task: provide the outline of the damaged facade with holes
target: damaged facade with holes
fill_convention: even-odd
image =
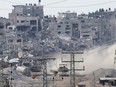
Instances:
[[[7,32],[7,27],[11,25],[12,25],[12,23],[9,19],[1,17],[0,20],[0,55],[4,55],[3,54],[6,50],[6,44],[7,36],[6,38]]]
[[[43,11],[43,6],[39,5],[39,6],[35,4],[28,4],[24,5],[13,5],[14,9],[13,8],[12,13],[9,13],[9,18],[13,23],[16,27],[16,32],[15,30],[17,38],[17,43],[21,43],[19,44],[22,49],[24,45],[26,47],[28,48],[29,45],[29,48],[34,46],[32,45],[37,42],[40,38],[38,37],[42,34],[40,32],[42,31],[42,27]]]

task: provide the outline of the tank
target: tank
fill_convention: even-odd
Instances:
[[[22,64],[25,66],[28,67],[32,66],[31,65],[31,64],[27,62],[26,62]]]
[[[16,71],[22,73],[22,74],[27,76],[31,76],[31,72],[29,68],[24,66],[17,66]]]
[[[69,69],[68,68],[64,66],[60,66],[58,69],[58,74],[61,76],[69,76]]]
[[[41,66],[31,66],[30,69],[32,72],[41,72],[42,68]]]
[[[58,70],[60,72],[68,72],[69,71],[67,67],[63,66],[64,67],[59,67]]]

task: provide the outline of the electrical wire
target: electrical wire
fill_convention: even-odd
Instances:
[[[7,0],[1,0],[8,3],[17,4],[22,4],[20,3],[19,3]]]
[[[61,0],[56,2],[45,4],[43,5],[46,6],[56,4],[61,3],[66,1],[68,0]],[[7,0],[2,0],[8,3],[18,4],[22,4],[20,3],[19,3]]]
[[[68,0],[60,0],[62,1],[52,2],[54,3],[44,4],[44,6],[46,6],[56,4],[61,3],[66,1]],[[20,4],[22,3],[18,3],[7,0],[2,0],[8,3],[19,4]],[[0,9],[1,10],[12,10],[10,9]]]
[[[57,2],[46,4],[42,5],[45,6],[48,8],[72,8],[83,7],[87,7],[101,5],[106,4],[115,3],[116,1],[116,0],[107,2],[99,3],[94,4],[82,5],[74,6],[70,6],[62,7],[64,6],[60,7],[55,7],[57,6],[53,7],[52,7],[48,5],[52,5],[60,3],[67,1],[68,0],[62,0]],[[1,0],[9,3],[20,4],[22,3],[18,3],[7,0]],[[1,9],[0,8],[0,10],[1,10]]]
[[[67,1],[68,0],[62,0],[60,1],[59,1],[47,4],[44,4],[44,6],[52,5],[60,3]]]
[[[0,9],[1,10],[13,10],[11,9]]]
[[[99,3],[86,5],[82,5],[74,6],[70,6],[62,7],[64,6],[60,7],[56,7],[46,6],[49,8],[71,8],[84,7],[88,7],[92,6],[103,5],[107,4],[114,3],[116,2],[116,0],[107,2]]]

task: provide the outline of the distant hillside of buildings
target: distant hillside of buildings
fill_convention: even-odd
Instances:
[[[0,54],[3,55],[7,55],[16,54],[21,51],[28,52],[35,55],[35,56],[39,55],[43,52],[46,53],[55,52],[61,50],[78,50],[88,48],[90,48],[97,45],[97,46],[105,44],[110,44],[115,42],[116,40],[116,10],[111,10],[110,8],[106,10],[102,9],[99,9],[98,11],[86,14],[83,14],[77,15],[77,13],[68,11],[63,13],[58,13],[58,17],[52,16],[46,16],[44,15],[43,6],[34,4],[28,4],[24,5],[13,5],[14,9],[13,7],[12,13],[9,13],[9,19],[8,19],[1,17],[0,20]]]

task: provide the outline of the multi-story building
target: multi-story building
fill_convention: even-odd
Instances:
[[[98,34],[99,38],[100,45],[101,44],[108,43],[112,42],[112,40],[114,37],[113,36],[115,32],[114,33],[115,27],[114,28],[115,23],[114,25],[115,19],[114,14],[115,16],[115,10],[113,11],[112,12],[111,8],[105,10],[103,9],[99,9],[98,11],[91,13],[88,14],[89,17],[95,18],[99,20],[99,28],[100,26]]]
[[[116,8],[114,11],[114,15],[112,15],[110,21],[109,19],[110,25],[111,37],[111,42],[116,42]]]
[[[53,32],[54,30],[54,35],[58,36],[59,37],[69,37],[73,40],[76,40],[82,43],[88,44],[92,46],[93,45],[97,45],[106,43],[110,43],[111,42],[115,39],[116,35],[115,33],[116,31],[115,24],[116,26],[115,15],[116,11],[111,11],[111,9],[106,10],[106,11],[102,9],[99,10],[99,11],[87,14],[82,14],[77,16],[77,14],[76,13],[72,13],[68,11],[68,12],[63,13],[59,13],[59,15],[56,19],[58,20],[50,22],[49,27]]]
[[[25,16],[27,17],[17,17],[17,22],[16,26],[17,30],[17,33],[27,32],[31,38],[32,37],[34,36],[32,35],[36,36],[33,34],[35,34],[40,31],[42,30],[42,26],[41,19],[37,17],[29,17]],[[30,36],[31,34],[32,36]]]
[[[14,24],[18,23],[17,22],[17,17],[37,17],[41,19],[43,19],[44,14],[43,11],[43,6],[34,4],[35,5],[29,4],[30,5],[27,4],[25,5],[16,5],[12,6],[15,8],[12,10],[12,13],[9,13],[9,19],[13,21]]]
[[[0,54],[2,54],[6,47],[6,37],[7,33],[6,30],[7,32],[7,27],[13,23],[8,19],[4,18],[1,17],[0,20]]]
[[[16,43],[17,47],[18,47],[22,49],[23,47],[24,46],[28,44],[30,44],[30,42],[34,42],[33,43],[40,39],[39,35],[41,35],[41,33],[40,33],[43,27],[42,26],[42,22],[44,14],[43,11],[43,6],[39,4],[40,5],[32,4],[28,4],[24,5],[13,5],[14,9],[13,8],[12,13],[9,13],[9,18],[13,23],[16,27],[15,31],[16,33],[16,41],[17,45]]]
[[[51,37],[51,35],[53,39],[54,38],[55,38],[56,34],[55,29],[56,31],[57,25],[57,18],[54,16],[45,16],[43,23],[44,26],[43,27],[44,30],[49,32],[47,35],[50,35],[47,37]],[[42,35],[45,36],[46,36],[46,35]],[[44,31],[44,33],[45,33],[45,32]],[[46,31],[46,33],[47,33],[47,32]],[[54,37],[53,37],[53,36],[54,36]]]
[[[116,36],[114,30],[115,32],[115,11],[111,11],[111,9],[109,9],[105,11],[104,9],[99,9],[101,10],[92,13],[86,14],[82,14],[78,16],[77,17],[77,13],[68,11],[63,13],[59,13],[58,17],[53,16],[47,16],[43,18],[43,6],[34,4],[35,5],[30,4],[28,5],[15,5],[13,11],[12,9],[12,13],[9,14],[10,21],[11,19],[16,26],[17,38],[20,43],[20,41],[22,42],[33,41],[37,36],[39,31],[43,30],[40,36],[41,36],[44,38],[41,40],[46,39],[46,41],[49,37],[49,36],[47,36],[47,33],[51,34],[51,36],[58,37],[68,37],[73,40],[75,40],[80,43],[78,44],[88,45],[93,46],[91,45],[98,44],[102,44],[107,42],[108,41],[109,41]],[[43,25],[41,24],[43,23]],[[43,19],[43,22],[42,21]]]
[[[13,12],[9,14],[9,18],[12,22],[13,20],[14,25],[16,25],[17,35],[19,38],[23,38],[24,40],[22,41],[28,41],[29,39],[34,40],[32,39],[38,35],[38,34],[42,29],[43,12],[43,6],[34,4],[35,5],[29,4],[29,5],[27,4],[25,5],[16,5],[12,6],[15,8],[11,11]]]
[[[16,5],[12,6],[15,8],[11,11],[13,12],[9,14],[9,19],[15,24],[18,31],[21,30],[19,31],[25,32],[23,31],[28,31],[28,33],[32,33],[29,35],[32,35],[33,32],[33,34],[38,32],[41,31],[42,27],[43,12],[43,6],[34,4],[35,5],[29,4],[30,5],[25,4],[27,5]]]
[[[93,19],[88,17],[88,15],[81,15],[77,17],[77,14],[73,12],[74,13],[68,12],[64,13],[59,13],[59,16],[55,19],[57,19],[56,21],[52,21],[49,26],[50,30],[51,28],[53,32],[54,31],[55,34],[53,35],[57,35],[55,36],[63,38],[65,39],[66,36],[66,38],[68,37],[73,40],[77,40],[75,41],[79,42],[80,46],[81,44],[85,45],[82,43],[86,43],[88,45],[93,45],[95,43],[95,39],[97,42],[98,37],[97,33],[98,23],[99,23],[97,19]]]
[[[5,47],[7,52],[11,52],[15,47],[17,43],[17,38],[15,30],[16,29],[15,25],[11,25],[7,27],[6,33],[5,37],[6,37],[5,41],[6,45],[6,47]]]
[[[114,16],[114,11],[111,10],[111,8],[107,9],[106,10],[104,9],[100,9],[95,12],[89,13],[88,15],[89,17],[98,18],[105,18],[109,19],[113,14]]]
[[[59,15],[57,19],[57,23],[56,30],[55,29],[56,34],[60,37],[60,36],[63,37],[61,36],[68,37],[72,37],[72,22],[77,19],[77,14],[74,12],[67,11],[66,13],[59,13]]]
[[[4,36],[5,34],[5,32],[8,26],[12,24],[12,23],[9,19],[3,18],[1,16],[0,21],[0,36]],[[3,38],[0,39],[1,41],[2,39]]]
[[[83,44],[84,42],[86,45],[87,41],[90,45],[96,44],[98,40],[98,36],[99,24],[99,20],[95,18],[88,17],[88,15],[82,14],[78,16],[78,18],[79,24],[78,22],[79,28],[80,40],[83,40]]]

